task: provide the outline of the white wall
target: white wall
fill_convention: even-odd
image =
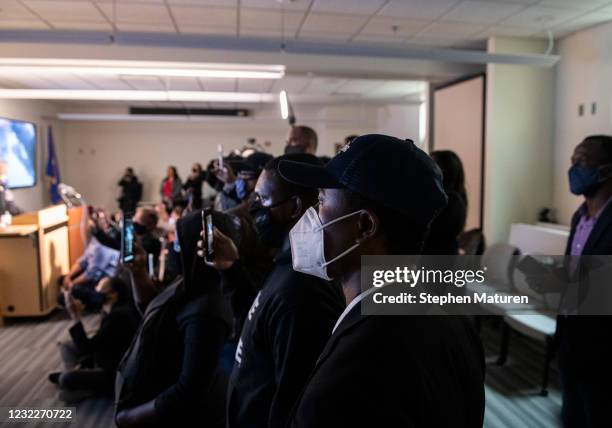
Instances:
[[[485,192],[484,215],[485,235],[489,243],[507,242],[511,223],[518,222],[535,223],[540,208],[552,205],[552,197],[554,76],[554,69],[507,65],[489,64],[487,70],[485,169]],[[489,40],[489,51],[501,53],[543,53],[546,49],[546,42],[536,40],[495,38]]]
[[[63,180],[82,193],[90,204],[115,210],[118,193],[117,183],[126,166],[132,166],[144,184],[144,200],[157,201],[159,184],[169,164],[175,165],[183,179],[187,176],[194,161],[205,164],[216,155],[217,144],[223,144],[225,151],[242,147],[249,137],[255,137],[260,144],[268,140],[273,144],[266,150],[273,155],[281,155],[288,130],[287,123],[279,119],[276,110],[257,114],[254,119],[244,119],[229,121],[185,122],[107,122],[71,121],[63,122],[62,158],[61,167]],[[319,138],[318,154],[332,156],[334,152],[334,143],[341,142],[346,135],[380,132],[378,125],[378,110],[385,107],[361,106],[332,106],[319,109],[307,108],[296,108],[297,123],[311,126],[317,131]],[[418,117],[405,116],[406,123],[418,123]],[[402,110],[407,116],[410,112],[418,113],[418,109]],[[418,130],[414,130],[414,138],[418,137]]]
[[[44,174],[47,158],[47,141],[48,125],[52,124],[57,157],[61,159],[60,143],[62,136],[62,125],[51,117],[56,113],[56,107],[50,102],[32,101],[10,100],[0,99],[0,117],[33,122],[37,125],[37,146],[36,161],[37,181],[34,187],[13,190],[16,204],[22,209],[26,211],[32,211],[40,209],[47,205],[49,201],[48,183],[46,182]]]
[[[462,161],[465,174],[465,184],[468,200],[468,209],[465,227],[466,230],[481,227],[482,186],[483,133],[485,78],[480,76],[439,89],[434,92],[433,150],[453,150]]]
[[[612,23],[579,32],[562,40],[557,47],[561,59],[557,66],[556,92],[557,96],[555,116],[556,120],[554,167],[554,206],[558,211],[560,223],[569,224],[572,215],[581,202],[581,198],[572,195],[569,191],[567,172],[570,165],[570,158],[575,146],[590,134],[612,134],[612,50],[610,49],[612,37]],[[584,104],[585,115],[580,117],[577,112],[580,104]],[[591,114],[591,106],[593,102],[597,103],[597,114]]]

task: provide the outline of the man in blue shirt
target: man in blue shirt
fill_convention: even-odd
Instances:
[[[60,278],[61,284],[65,289],[69,290],[73,298],[81,301],[88,309],[97,309],[103,302],[103,296],[95,291],[95,287],[99,280],[105,277],[112,277],[116,273],[119,260],[119,251],[100,244],[96,238],[92,237],[87,246],[83,255],[74,264],[68,274]],[[58,299],[60,305],[64,306],[64,297],[61,293]]]

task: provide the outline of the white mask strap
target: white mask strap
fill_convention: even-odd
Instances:
[[[338,217],[318,227],[315,231],[317,232],[337,222],[363,212],[366,212],[366,210],[362,209],[339,217]],[[320,223],[320,219],[319,217],[319,221]]]
[[[357,243],[352,246],[332,259],[322,264],[324,267],[330,264],[343,257],[357,248],[357,247],[361,244]]]

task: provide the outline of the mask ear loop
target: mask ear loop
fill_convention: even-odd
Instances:
[[[320,265],[323,267],[325,267],[334,262],[345,256],[354,250],[362,244],[357,242],[346,250],[330,260],[325,262]],[[318,228],[317,232],[320,231],[326,227],[342,220],[350,217],[367,211],[364,208],[359,210],[345,215],[337,218],[323,225]],[[320,218],[319,221],[320,223]]]

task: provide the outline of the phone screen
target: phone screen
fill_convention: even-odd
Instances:
[[[213,230],[212,210],[209,208],[202,210],[202,225],[204,232],[204,259],[208,262],[213,262],[214,260]]]
[[[124,218],[122,221],[121,248],[121,259],[123,264],[131,264],[134,260],[134,226],[132,218]]]
[[[218,165],[221,170],[224,168],[223,161],[223,146],[220,144],[219,143],[217,147],[218,155]]]

